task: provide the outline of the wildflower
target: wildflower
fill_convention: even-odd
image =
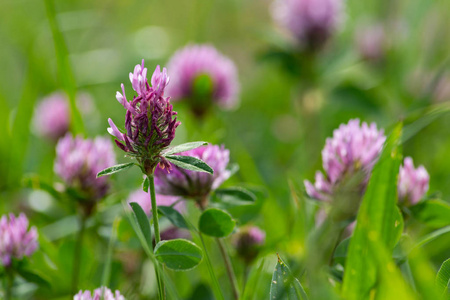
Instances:
[[[333,131],[333,138],[327,138],[325,147],[322,151],[323,168],[326,173],[316,172],[314,185],[306,179],[304,182],[307,194],[311,197],[324,201],[331,201],[334,193],[342,182],[356,176],[362,171],[362,180],[358,181],[361,192],[364,190],[375,162],[376,162],[386,139],[382,130],[378,130],[375,122],[369,125],[364,122],[360,125],[359,119],[354,119],[345,124],[341,124],[339,128]]]
[[[38,135],[55,142],[69,131],[70,123],[70,110],[68,97],[63,92],[54,92],[43,99],[38,105],[35,111],[33,121],[34,129]],[[91,96],[87,93],[82,92],[78,95],[76,100],[78,109],[83,113],[88,114],[93,112],[93,102]]]
[[[223,109],[229,109],[235,107],[238,103],[239,86],[236,67],[232,61],[223,55],[210,45],[189,45],[174,54],[168,65],[169,70],[174,74],[172,77],[172,83],[166,92],[175,100],[179,100],[186,99],[196,115],[200,116],[204,114],[213,102]]]
[[[411,157],[405,157],[403,166],[400,166],[398,186],[398,192],[399,202],[408,205],[413,205],[418,203],[423,197],[429,189],[429,175],[425,168],[422,165],[415,169],[414,166],[413,161]]]
[[[151,87],[148,82],[147,77],[147,68],[144,68],[144,60],[141,65],[136,65],[134,72],[129,74],[130,80],[133,88],[137,95],[133,97],[133,101],[128,101],[126,97],[124,85],[122,84],[122,93],[117,92],[116,97],[126,110],[125,127],[126,133],[121,133],[111,119],[108,119],[109,125],[108,132],[115,137],[117,146],[131,156],[134,156],[146,174],[151,174],[160,161],[163,166],[168,166],[168,162],[161,156],[161,151],[169,145],[175,136],[175,130],[180,123],[173,116],[177,114],[172,110],[172,106],[169,101],[169,97],[164,97],[165,89],[169,82],[169,78],[165,67],[161,73],[159,65],[156,68],[151,79]]]
[[[68,132],[70,123],[70,112],[67,97],[63,93],[55,92],[44,99],[36,108],[34,119],[34,127],[39,135],[51,140],[56,141]]]
[[[284,28],[288,29],[303,47],[310,50],[320,49],[330,37],[338,28],[343,18],[344,13],[343,4],[343,0],[275,0],[272,7],[272,14],[275,21]]]
[[[222,146],[212,145],[208,145],[177,154],[182,155],[191,156],[202,160],[210,166],[213,170],[214,174],[186,170],[174,165],[171,166],[170,173],[167,169],[157,168],[155,171],[155,189],[157,193],[164,195],[168,195],[192,198],[196,199],[200,205],[204,205],[207,198],[211,191],[216,189],[227,179],[231,176],[231,172],[226,169],[229,162],[229,150]]]
[[[0,220],[0,261],[3,266],[9,266],[11,263],[13,258],[17,259],[21,259],[25,256],[29,256],[34,253],[38,246],[37,237],[38,239],[38,234],[36,228],[32,227],[28,230],[29,223],[27,217],[22,213],[16,218],[13,213],[8,215],[10,216],[3,215]]]
[[[115,164],[115,157],[112,145],[108,138],[98,137],[92,140],[79,137],[73,138],[70,133],[58,141],[56,148],[56,158],[54,168],[55,172],[60,176],[68,187],[73,188],[80,192],[85,196],[87,200],[97,200],[106,195],[109,185],[107,178],[105,177],[96,178],[97,173],[109,166]]]
[[[97,288],[91,295],[91,291],[84,291],[84,292],[80,290],[78,294],[77,294],[72,298],[75,300],[102,300],[100,299],[107,300],[125,300],[125,297],[121,295],[119,291],[117,289],[114,293],[109,289],[105,287]]]
[[[248,264],[255,259],[260,249],[265,243],[265,232],[259,228],[255,226],[246,226],[241,228],[239,232],[235,235],[233,242],[239,256],[243,258]]]

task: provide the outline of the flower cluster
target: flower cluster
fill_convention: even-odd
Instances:
[[[239,232],[235,235],[233,242],[237,252],[245,261],[250,262],[255,259],[259,251],[259,248],[264,245],[266,233],[259,228],[255,226],[247,226],[242,228],[241,228]]]
[[[160,155],[162,150],[169,145],[175,136],[175,130],[180,123],[173,116],[177,114],[172,110],[172,106],[169,101],[169,97],[164,97],[165,89],[169,82],[169,78],[165,67],[161,73],[159,65],[152,75],[150,87],[147,78],[147,68],[144,68],[144,60],[141,65],[136,65],[134,72],[129,74],[132,87],[137,94],[131,102],[126,99],[124,84],[122,84],[122,94],[117,92],[116,97],[126,110],[125,127],[126,133],[121,133],[111,119],[108,119],[109,125],[108,132],[116,138],[115,142],[119,148],[131,155],[135,156],[146,174],[151,173],[160,161],[163,166],[169,166],[167,161]]]
[[[54,168],[55,172],[63,179],[67,186],[74,188],[81,192],[88,200],[96,200],[102,198],[108,191],[109,185],[106,177],[96,178],[96,174],[100,171],[114,164],[115,164],[115,157],[112,145],[109,139],[102,137],[98,137],[93,140],[80,137],[73,138],[71,134],[67,134],[66,136],[59,140],[56,149],[56,158]]]
[[[411,157],[405,157],[403,166],[400,166],[398,186],[398,190],[399,202],[408,205],[413,205],[418,203],[423,197],[429,189],[429,181],[430,177],[423,165],[419,166],[416,170],[414,167],[413,161]]]
[[[66,94],[62,92],[54,92],[43,99],[36,108],[33,119],[33,130],[35,130],[38,135],[55,142],[69,131],[70,123],[70,113],[69,100]],[[94,109],[93,105],[93,101],[91,97],[88,93],[82,92],[77,95],[76,104],[81,113],[88,114],[93,113]]]
[[[0,220],[0,261],[3,266],[8,266],[12,263],[12,258],[21,259],[25,256],[29,256],[37,249],[38,245],[37,239],[38,235],[35,227],[32,227],[28,230],[29,223],[27,218],[22,212],[17,218],[12,214],[9,215],[9,221],[8,216],[4,215]]]
[[[91,295],[91,291],[84,291],[84,292],[80,290],[78,294],[76,294],[73,298],[73,300],[102,300],[100,299],[109,300],[125,300],[125,297],[121,295],[119,291],[117,289],[114,293],[109,289],[105,287],[97,288]]]
[[[239,83],[237,77],[237,71],[233,62],[228,58],[219,53],[213,46],[207,45],[190,45],[176,52],[169,62],[168,67],[173,75],[171,85],[166,92],[175,100],[187,99],[196,114],[200,115],[204,113],[211,103],[213,102],[223,109],[228,109],[236,106],[238,102]]]
[[[361,188],[364,189],[370,175],[372,169],[381,151],[386,138],[382,130],[378,130],[375,122],[369,125],[364,122],[360,125],[359,119],[354,119],[345,124],[341,124],[340,127],[333,132],[333,137],[326,140],[326,144],[322,152],[323,167],[325,175],[320,172],[316,172],[314,185],[306,179],[304,182],[307,194],[311,197],[325,201],[331,201],[334,191],[343,180],[348,178],[360,171],[364,174],[361,184]]]
[[[68,132],[70,123],[70,112],[67,97],[63,93],[55,92],[48,96],[40,102],[35,112],[34,119],[34,127],[39,135],[53,141],[56,141]]]
[[[321,47],[337,29],[343,18],[344,12],[342,0],[276,0],[273,5],[272,14],[275,21],[283,27],[288,29],[296,38],[302,46],[313,50]]]
[[[223,182],[231,176],[231,172],[226,169],[229,162],[229,150],[217,145],[208,145],[177,154],[182,155],[191,156],[202,160],[208,164],[213,170],[214,174],[186,170],[176,166],[172,165],[170,172],[167,169],[157,168],[155,172],[155,188],[157,193],[164,195],[169,195],[185,197],[190,197],[195,199],[201,201],[213,190],[218,188]]]

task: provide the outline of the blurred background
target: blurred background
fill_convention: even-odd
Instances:
[[[215,107],[201,119],[196,118],[184,102],[173,102],[180,124],[174,144],[197,140],[223,145],[230,150],[231,161],[241,168],[225,185],[240,184],[251,187],[260,193],[257,204],[250,209],[230,211],[241,223],[257,223],[266,233],[266,254],[283,251],[294,257],[303,251],[302,246],[290,232],[293,217],[291,188],[303,194],[303,179],[312,180],[316,170],[321,169],[321,150],[335,128],[353,118],[375,123],[388,131],[399,120],[409,121],[428,114],[423,123],[403,145],[404,155],[413,157],[416,164],[424,165],[430,174],[430,195],[434,194],[445,201],[450,202],[450,117],[432,114],[447,109],[450,98],[450,34],[450,2],[442,0],[345,1],[343,18],[336,29],[319,51],[300,51],[291,33],[274,20],[271,14],[273,1],[227,0],[104,1],[1,0],[0,5],[0,213],[25,211],[50,248],[55,247],[62,263],[66,260],[69,275],[71,253],[78,224],[68,209],[48,192],[33,188],[33,182],[50,183],[60,180],[54,174],[55,142],[38,136],[34,122],[37,105],[51,93],[61,92],[77,98],[83,95],[87,98],[79,107],[85,137],[106,136],[107,119],[112,118],[118,125],[124,121],[124,110],[114,97],[122,82],[130,90],[128,74],[144,58],[150,74],[157,65],[165,66],[175,51],[189,44],[211,44],[236,64],[240,83],[239,106],[228,111]],[[108,244],[112,221],[122,212],[121,201],[142,184],[142,176],[137,172],[127,172],[113,176],[113,192],[99,206],[98,220],[92,221],[90,235],[101,237],[87,241],[84,265],[80,285],[89,290],[99,286],[104,252]],[[155,289],[145,284],[151,281],[152,269],[148,268],[127,219],[119,224],[117,250],[114,256],[110,287],[119,288],[131,299],[140,299],[133,290],[139,289],[141,295],[154,295]],[[193,294],[189,281],[202,290],[208,278],[206,268],[195,274],[175,273],[176,278],[185,282],[178,292],[186,299],[202,299]],[[30,298],[51,299],[66,296],[70,278],[65,284],[64,273],[55,272],[55,279],[62,275],[60,287],[48,292],[35,293],[33,286],[25,286],[23,294]],[[448,257],[450,238],[449,234],[425,247],[427,254],[437,265]],[[122,152],[116,148],[118,162],[126,162]],[[269,279],[274,266],[268,262],[266,271]],[[434,228],[418,226],[417,231],[428,232]]]

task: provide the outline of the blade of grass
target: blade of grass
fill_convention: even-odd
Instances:
[[[385,247],[388,252],[392,250],[398,238],[395,228],[396,224],[397,209],[396,205],[397,199],[397,177],[401,159],[400,145],[401,131],[402,127],[400,123],[394,129],[388,138],[380,157],[374,168],[357,217],[357,224],[349,246],[348,255],[346,262],[343,285],[343,296],[347,299],[364,299],[368,297],[372,290],[376,285],[379,272],[377,269],[377,261],[370,249],[374,243],[380,243],[381,247]]]

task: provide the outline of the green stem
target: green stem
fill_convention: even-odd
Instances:
[[[220,250],[222,256],[226,267],[227,274],[229,278],[231,285],[233,294],[233,298],[237,300],[239,299],[239,293],[237,284],[237,280],[233,270],[230,258],[227,252],[226,251],[224,244],[222,240],[216,237],[216,241]]]
[[[72,294],[75,294],[78,290],[79,275],[80,271],[81,259],[81,253],[83,241],[84,231],[85,233],[86,221],[87,217],[83,214],[80,218],[80,229],[78,233],[74,251],[74,253],[72,271]]]
[[[151,200],[153,221],[155,240],[156,244],[157,244],[161,241],[159,225],[158,214],[156,199],[155,189],[154,182],[154,176],[152,172],[151,174],[147,174],[147,175],[149,182],[149,192]],[[159,292],[160,295],[160,299],[166,299],[164,281],[156,266],[155,267],[155,271],[158,282]],[[159,264],[158,260],[154,263]],[[163,272],[163,267],[161,269]]]
[[[203,246],[204,254],[205,252],[205,257],[209,273],[212,280],[216,296],[217,297],[221,300],[224,300],[223,294],[216,276],[213,269],[204,241],[201,232],[198,232],[199,234],[200,239]]]
[[[250,267],[249,263],[245,262],[244,268],[243,281],[242,290],[244,291],[246,287],[246,283],[247,284],[250,271]]]
[[[218,238],[216,238],[216,243],[217,243],[224,261],[226,268],[227,274],[229,278],[232,289],[234,299],[239,299],[239,293],[237,285],[237,280],[232,267],[231,261],[228,255],[224,246],[223,241]],[[208,196],[205,196],[198,199],[197,198],[197,203],[201,211],[205,210],[209,201]],[[205,253],[206,251],[206,246],[205,248]],[[203,240],[202,238],[202,242],[203,244]],[[200,236],[201,238],[201,233]]]
[[[12,291],[14,280],[14,274],[12,269],[10,268],[12,267],[6,267],[5,270],[6,274],[5,275],[5,300],[9,300],[12,299]]]

